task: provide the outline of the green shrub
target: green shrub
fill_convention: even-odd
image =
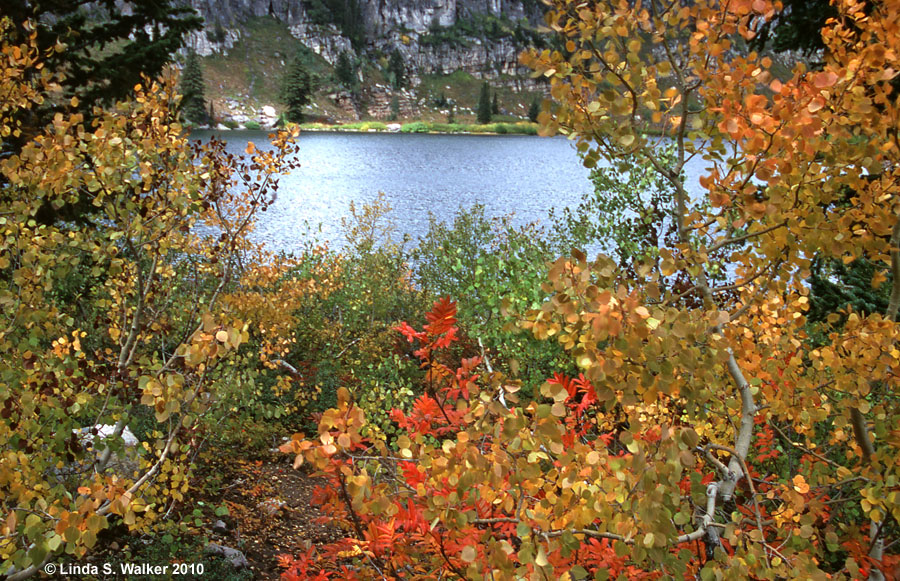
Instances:
[[[429,125],[423,122],[414,122],[412,123],[403,124],[401,128],[401,132],[406,133],[423,133],[429,131]]]
[[[421,374],[418,364],[408,354],[409,348],[394,329],[400,321],[415,320],[425,313],[424,294],[411,284],[407,259],[402,248],[393,238],[395,230],[390,218],[390,208],[382,195],[377,201],[358,207],[351,203],[350,215],[342,221],[346,243],[340,253],[331,251],[312,256],[298,276],[305,277],[325,264],[330,276],[330,292],[309,293],[305,297],[294,333],[296,341],[290,354],[285,358],[303,369],[305,389],[317,393],[317,398],[305,411],[324,411],[335,404],[335,393],[339,387],[346,387],[366,410],[366,415],[384,435],[390,436],[394,426],[387,415],[392,407],[406,409],[420,393],[413,391]]]
[[[452,223],[438,222],[432,215],[428,232],[411,254],[417,282],[430,298],[446,296],[460,300],[458,315],[462,328],[466,329],[475,344],[480,340],[492,358],[493,366],[525,380],[524,395],[528,397],[531,386],[538,385],[555,371],[568,370],[571,365],[559,345],[536,340],[531,334],[518,332],[513,318],[503,315],[504,311],[521,314],[530,309],[539,308],[545,296],[540,288],[546,274],[546,262],[555,254],[548,236],[534,225],[517,228],[512,225],[510,217],[487,218],[482,205],[476,205],[469,209],[459,209]]]
[[[253,120],[249,120],[244,124],[244,128],[248,130],[257,130],[261,129],[261,126],[257,121]]]

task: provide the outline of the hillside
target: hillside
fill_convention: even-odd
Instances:
[[[326,0],[284,1],[194,0],[192,4],[205,19],[205,29],[190,38],[189,44],[202,58],[208,97],[217,121],[232,126],[273,121],[261,111],[267,105],[281,112],[278,94],[280,79],[289,60],[298,52],[314,80],[315,96],[306,116],[313,121],[338,122],[377,119],[446,121],[451,114],[457,121],[472,121],[482,81],[487,79],[496,91],[501,121],[525,118],[530,104],[543,95],[543,90],[518,63],[518,56],[524,48],[545,43],[536,28],[541,16],[537,3],[505,0],[451,2]],[[335,69],[341,56],[352,66],[353,82],[339,82]]]

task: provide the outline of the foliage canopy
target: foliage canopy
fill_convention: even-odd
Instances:
[[[800,63],[788,77],[775,78],[764,55],[735,53],[781,6],[765,0],[676,4],[555,0],[546,24],[562,38],[562,51],[531,51],[522,60],[549,80],[556,107],[540,115],[546,133],[566,133],[575,140],[588,165],[631,156],[654,171],[672,197],[655,218],[672,226],[653,252],[637,252],[626,269],[603,255],[591,261],[579,250],[553,264],[543,290],[550,296],[520,322],[538,338],[557,341],[576,361],[578,376],[555,375],[539,387],[541,398],[517,404],[518,385],[488,367],[482,357],[452,351],[465,332],[457,327],[455,303],[436,302],[423,329],[400,325],[425,370],[426,394],[393,418],[406,431],[391,448],[368,437],[365,415],[348,392],[340,392],[337,408],[324,413],[315,438],[296,437],[282,449],[311,464],[333,484],[322,496],[347,533],[345,540],[294,559],[289,573],[357,578],[409,577],[523,578],[884,579],[896,570],[900,512],[900,402],[897,391],[900,236],[900,149],[893,81],[900,70],[900,5],[843,0],[821,33],[827,49],[821,70],[810,71]],[[849,263],[864,256],[880,266],[870,283],[879,286],[888,267],[895,273],[885,311],[829,315],[825,342],[809,340],[806,323],[814,255]],[[696,190],[684,181],[683,167],[696,156],[709,167]],[[661,153],[657,130],[670,137],[671,155]]]
[[[249,145],[245,162],[226,154],[220,141],[191,147],[177,118],[176,78],[170,71],[159,80],[134,86],[134,99],[109,110],[96,109],[89,124],[80,114],[55,116],[51,125],[0,163],[3,187],[0,209],[0,444],[0,572],[10,579],[27,578],[57,554],[82,556],[97,543],[100,532],[117,522],[133,530],[146,530],[189,491],[191,453],[221,409],[251,391],[260,373],[259,356],[238,349],[269,326],[245,297],[257,281],[280,274],[247,238],[256,213],[270,202],[280,173],[294,168],[292,135],[280,134],[266,152]],[[0,65],[0,139],[19,137],[21,113],[42,104],[59,90],[33,34],[19,45],[7,35],[10,23],[4,20]],[[86,195],[101,217],[89,223],[40,224],[34,216],[46,203],[55,206]],[[127,427],[138,429],[137,444],[130,447],[122,437]]]

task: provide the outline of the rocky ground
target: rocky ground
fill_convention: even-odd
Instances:
[[[278,564],[279,555],[296,555],[314,545],[329,542],[343,536],[342,532],[330,526],[316,522],[322,515],[312,501],[312,491],[321,482],[308,476],[306,472],[293,469],[287,456],[281,455],[270,460],[258,460],[238,463],[223,477],[220,497],[209,501],[229,507],[229,515],[223,519],[224,528],[217,528],[210,540],[224,546],[240,548],[249,563],[254,578],[259,580],[278,579],[282,570]]]

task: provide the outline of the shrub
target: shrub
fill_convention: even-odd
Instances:
[[[222,409],[258,377],[258,352],[246,353],[251,326],[228,299],[246,271],[278,267],[257,262],[247,233],[257,211],[269,203],[280,173],[294,169],[292,135],[280,134],[263,161],[225,154],[223,143],[214,141],[192,149],[171,105],[177,102],[175,75],[135,88],[135,99],[108,111],[97,109],[88,127],[79,115],[58,114],[52,129],[35,136],[19,155],[3,161],[0,183],[0,330],[0,396],[5,402],[0,419],[0,492],[2,576],[14,566],[23,578],[62,552],[79,558],[103,542],[101,532],[117,524],[146,533],[161,517],[160,507],[182,501],[190,486],[191,458],[198,435],[221,418]],[[31,45],[11,47],[3,37],[0,76],[0,136],[15,132],[12,114],[46,101],[51,86]],[[45,203],[58,207],[75,201],[85,194],[105,218],[64,224],[40,225],[34,215]],[[131,455],[121,435],[133,424],[142,438]],[[95,423],[114,426],[105,433],[92,430]],[[237,187],[238,176],[246,176],[250,187]],[[75,433],[88,427],[83,440]]]
[[[423,133],[429,131],[429,125],[424,122],[414,122],[412,123],[407,123],[402,125],[401,130],[402,133]]]
[[[517,228],[513,226],[510,217],[487,218],[482,205],[475,205],[468,209],[459,209],[451,223],[438,222],[432,215],[428,231],[411,254],[417,282],[430,297],[446,296],[467,298],[459,307],[459,318],[475,344],[480,340],[492,358],[496,368],[506,370],[513,376],[526,378],[526,392],[530,394],[530,387],[554,372],[570,368],[559,349],[514,330],[509,314],[522,313],[540,306],[544,296],[540,288],[545,272],[545,263],[552,252],[545,234],[534,225]]]

